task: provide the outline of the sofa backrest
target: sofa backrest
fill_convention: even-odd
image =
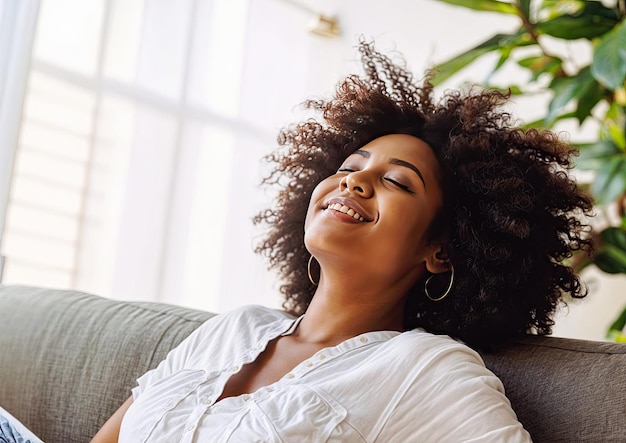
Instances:
[[[0,405],[21,421],[47,443],[87,443],[102,425],[130,395],[138,377],[158,364],[166,354],[213,314],[163,304],[120,302],[78,292],[22,287],[0,287]]]
[[[0,287],[0,405],[26,424],[47,443],[87,442],[129,395],[137,377],[158,364],[173,347],[213,314],[164,304],[121,302],[77,292],[23,287]],[[502,379],[514,409],[535,442],[626,441],[626,344],[607,343],[531,336],[515,341],[493,353],[482,353],[487,366]]]
[[[529,336],[514,341],[494,354],[481,354],[486,364],[503,382],[507,395],[520,420],[536,442],[626,442],[626,344],[568,339],[552,337]]]

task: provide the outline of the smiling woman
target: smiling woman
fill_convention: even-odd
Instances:
[[[369,43],[360,44],[366,76],[350,76],[340,84],[334,99],[306,103],[322,116],[285,129],[278,138],[284,148],[270,157],[276,167],[265,183],[282,185],[276,204],[255,218],[270,227],[258,249],[282,275],[286,313],[253,305],[211,318],[174,349],[158,367],[139,378],[131,396],[94,438],[93,442],[179,441],[452,442],[461,441],[526,442],[531,440],[513,411],[499,379],[487,369],[479,355],[459,339],[477,348],[533,331],[544,334],[550,331],[552,313],[565,291],[576,298],[584,295],[576,275],[562,262],[573,250],[591,247],[583,235],[584,225],[575,217],[588,212],[592,205],[565,173],[572,152],[551,133],[515,129],[497,106],[506,98],[498,92],[448,93],[440,103],[433,101],[431,84],[415,85],[409,72],[375,50]]]
[[[496,91],[468,92],[450,91],[437,103],[433,97],[433,88],[427,80],[420,86],[413,82],[411,73],[376,51],[367,42],[360,45],[366,77],[350,76],[338,86],[337,93],[331,100],[308,101],[305,106],[324,115],[320,121],[310,120],[285,129],[278,140],[286,149],[268,157],[277,167],[265,181],[272,184],[287,182],[273,207],[257,216],[256,221],[270,226],[269,234],[258,249],[282,275],[286,309],[298,315],[305,312],[316,290],[307,279],[307,260],[311,258],[303,240],[302,222],[307,210],[309,197],[319,182],[336,173],[351,175],[365,166],[367,156],[357,154],[369,143],[380,145],[392,134],[412,135],[423,150],[418,164],[431,155],[436,162],[417,169],[422,174],[435,174],[432,186],[426,179],[424,191],[434,192],[441,188],[443,203],[428,226],[426,239],[443,241],[440,255],[448,260],[451,272],[436,276],[441,270],[429,269],[409,289],[404,308],[404,328],[411,329],[417,327],[457,337],[474,346],[487,346],[530,331],[547,334],[553,325],[552,312],[563,300],[563,292],[575,297],[584,297],[584,291],[574,271],[563,262],[574,250],[591,248],[590,242],[584,238],[585,227],[578,217],[591,211],[590,199],[581,193],[566,173],[574,150],[548,131],[524,131],[512,125],[512,117],[498,108],[508,97]],[[454,271],[454,281],[450,293],[441,303],[434,303],[425,296],[424,286],[427,279],[443,291],[450,283]],[[403,210],[406,217],[416,205],[407,203]],[[379,266],[387,257],[369,256]],[[389,175],[385,179],[407,185]],[[313,263],[313,274],[320,272]]]

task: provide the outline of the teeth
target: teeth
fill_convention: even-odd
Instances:
[[[330,204],[328,208],[348,215],[359,221],[364,221],[365,219],[357,212],[352,209],[344,205],[342,205],[338,203]]]

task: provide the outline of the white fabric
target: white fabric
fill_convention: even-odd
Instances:
[[[294,318],[283,312],[252,306],[211,318],[180,345],[155,369],[142,376],[133,392],[134,402],[123,420],[119,443],[139,442],[382,442],[528,442],[530,437],[517,420],[498,378],[486,369],[479,355],[466,346],[446,336],[436,336],[419,329],[403,333],[392,331],[369,332],[345,341],[334,347],[321,350],[297,366],[277,382],[249,394],[227,398],[215,403],[230,376],[255,359],[272,339],[292,332],[297,325]]]
[[[5,219],[9,202],[9,193],[13,171],[25,91],[32,46],[39,8],[39,0],[0,1],[0,58],[1,62],[0,67],[0,241],[5,227]]]

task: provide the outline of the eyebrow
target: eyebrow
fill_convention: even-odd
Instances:
[[[407,168],[415,172],[420,179],[426,188],[426,184],[422,174],[418,168],[412,164],[406,161],[397,158],[393,158],[388,162],[391,164],[402,166]],[[371,155],[369,151],[362,150],[358,149],[353,153],[361,156],[368,159]]]

